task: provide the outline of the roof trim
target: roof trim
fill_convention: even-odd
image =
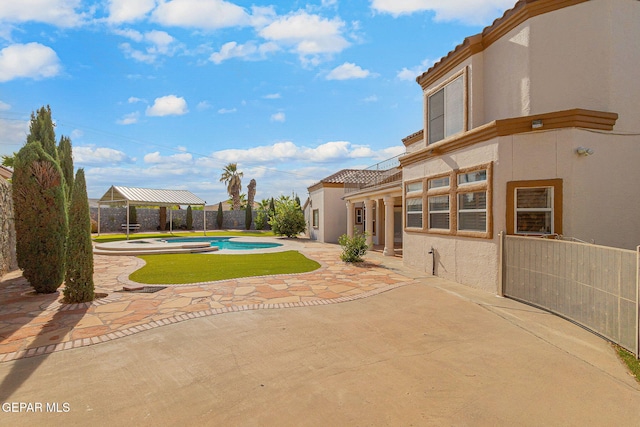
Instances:
[[[618,117],[617,113],[580,109],[567,110],[535,115],[497,120],[478,127],[453,137],[431,144],[424,148],[400,158],[401,167],[403,167],[453,151],[501,136],[506,136],[534,131],[532,127],[532,121],[541,119],[543,126],[540,130],[547,130],[569,128],[577,128],[612,131]]]
[[[534,17],[585,2],[590,0],[520,0],[510,9],[505,12],[502,17],[498,18],[489,26],[484,28],[482,32],[465,38],[463,42],[443,57],[424,73],[416,78],[416,82],[425,90],[454,69],[461,63],[473,55],[484,50],[520,24]]]

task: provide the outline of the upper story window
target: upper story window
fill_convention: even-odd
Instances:
[[[427,110],[428,144],[434,143],[466,130],[465,121],[466,114],[465,91],[465,69],[444,83],[427,94]]]

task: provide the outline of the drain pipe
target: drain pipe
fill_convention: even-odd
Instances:
[[[435,276],[435,251],[433,247],[432,246],[430,250],[428,253],[432,255],[432,275]]]

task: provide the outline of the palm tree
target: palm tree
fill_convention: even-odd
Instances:
[[[241,190],[241,178],[243,177],[243,173],[237,170],[237,163],[228,163],[223,170],[220,180],[220,182],[224,182],[227,186],[227,191],[233,202],[232,206],[232,210],[239,210],[241,206],[240,192]]]

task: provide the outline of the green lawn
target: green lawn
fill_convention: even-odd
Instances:
[[[636,359],[635,355],[631,353],[619,346],[615,345],[618,355],[622,361],[626,364],[631,374],[640,382],[640,360]]]
[[[182,237],[196,237],[204,235],[202,231],[196,232],[180,231],[182,232],[164,233],[130,233],[129,240],[148,238],[159,238]],[[238,236],[261,237],[273,237],[274,235],[272,231],[253,231],[207,231],[205,236]],[[126,234],[118,233],[120,234],[103,234],[99,236],[92,236],[93,242],[102,243],[117,241],[126,240]]]
[[[214,254],[163,254],[139,256],[148,263],[142,268],[131,275],[130,279],[137,282],[147,284],[182,284],[230,279],[244,277],[310,272],[319,268],[321,264],[307,258],[295,250],[275,253],[236,255]]]

